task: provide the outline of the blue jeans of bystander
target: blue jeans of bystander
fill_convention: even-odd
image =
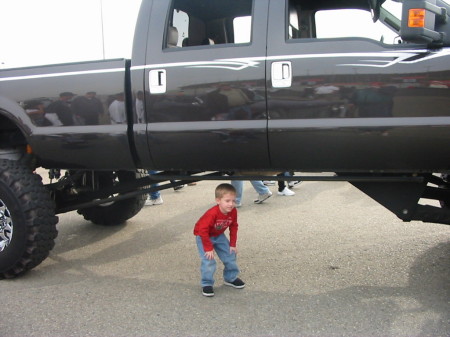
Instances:
[[[160,191],[156,191],[149,193],[150,197],[150,199],[154,200],[159,198],[160,196]],[[148,171],[149,175],[150,175],[158,173],[158,171],[150,170]],[[158,184],[152,184],[151,187],[159,186],[158,185]]]
[[[233,180],[231,183],[234,187],[236,190],[236,204],[240,204],[242,199],[243,189],[243,185],[244,181]],[[266,194],[270,192],[269,188],[263,184],[263,182],[259,180],[255,180],[257,181],[250,181],[255,190],[259,195],[264,194]]]

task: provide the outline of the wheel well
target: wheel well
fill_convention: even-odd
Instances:
[[[24,135],[18,126],[14,124],[11,120],[5,117],[0,115],[0,159],[11,159],[11,153],[13,152],[19,154],[24,154],[27,143],[27,141]]]
[[[18,146],[25,146],[27,143],[26,139],[22,132],[12,121],[5,117],[0,115],[0,148],[14,148]]]

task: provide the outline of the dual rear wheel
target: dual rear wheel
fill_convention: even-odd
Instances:
[[[100,225],[118,225],[123,223],[138,213],[144,205],[146,200],[146,194],[143,194],[122,200],[91,207],[80,209],[77,212],[83,216],[87,220]],[[95,180],[99,189],[109,188],[118,183],[130,182],[145,176],[148,175],[143,171],[118,171],[116,172],[95,172],[97,176]]]

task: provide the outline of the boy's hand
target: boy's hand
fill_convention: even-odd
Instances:
[[[206,251],[205,253],[205,257],[209,260],[213,259],[214,257],[214,252],[212,251]]]
[[[235,247],[230,247],[230,254],[234,252],[236,255],[237,253],[237,248]]]

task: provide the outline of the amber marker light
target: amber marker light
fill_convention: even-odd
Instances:
[[[28,154],[32,154],[33,152],[31,146],[28,144],[27,143],[26,150],[27,155]]]
[[[408,27],[415,28],[421,28],[425,27],[425,9],[409,9],[408,22]]]

